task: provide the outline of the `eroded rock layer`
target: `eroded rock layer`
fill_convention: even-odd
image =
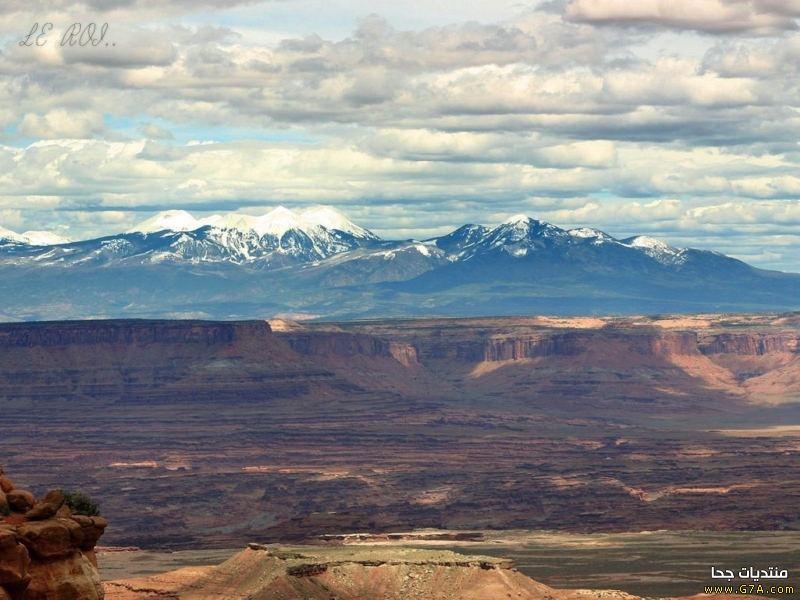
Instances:
[[[0,470],[0,564],[0,597],[15,600],[98,600],[104,597],[93,549],[108,524],[103,517],[73,514],[65,502],[65,495],[59,490],[53,490],[37,500],[31,492],[16,487]]]

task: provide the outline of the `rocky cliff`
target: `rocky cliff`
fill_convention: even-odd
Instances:
[[[65,501],[64,493],[54,489],[38,500],[31,492],[17,487],[0,471],[0,558],[0,600],[96,600],[104,597],[94,552],[95,545],[108,524],[103,517],[74,514]]]
[[[762,333],[758,332],[738,333],[700,333],[692,331],[668,331],[646,328],[621,330],[613,327],[594,330],[565,332],[548,330],[533,332],[518,332],[500,335],[490,332],[485,335],[466,340],[440,335],[430,335],[417,338],[411,346],[421,359],[447,359],[472,362],[520,360],[530,358],[555,356],[570,357],[601,352],[610,348],[642,356],[661,357],[665,356],[726,354],[758,356],[776,353],[798,353],[800,349],[800,336],[795,332]]]
[[[268,323],[261,321],[225,322],[129,320],[112,321],[0,324],[0,399],[12,406],[27,406],[32,403],[64,400],[89,402],[157,404],[178,399],[189,402],[207,399],[222,402],[239,398],[245,392],[252,398],[287,397],[305,393],[319,381],[332,378],[330,373],[299,356],[272,333]]]
[[[745,356],[760,356],[781,353],[797,354],[800,350],[800,336],[795,332],[762,333],[756,332],[748,333],[720,333],[702,336],[699,340],[699,350],[704,354],[710,355],[715,354],[731,354]]]
[[[418,365],[417,349],[412,345],[388,340],[373,335],[320,331],[287,334],[281,337],[287,340],[292,349],[303,355],[353,357],[358,356],[392,358],[406,366]]]
[[[238,338],[257,336],[270,332],[269,324],[261,321],[237,322],[167,321],[103,320],[92,322],[88,328],[85,321],[20,323],[4,324],[0,331],[0,348],[20,348],[110,344],[140,345],[161,344],[197,344],[205,346],[232,342]]]
[[[492,338],[482,344],[479,352],[465,353],[459,352],[464,358],[486,361],[499,361],[551,356],[574,356],[596,352],[598,348],[611,348],[620,349],[641,356],[660,356],[697,354],[697,335],[691,332],[626,332],[602,331],[600,332],[580,332],[558,333],[552,332],[530,336],[523,336]]]

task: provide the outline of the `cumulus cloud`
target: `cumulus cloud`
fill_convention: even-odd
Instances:
[[[377,16],[364,16],[349,33],[316,32],[301,19],[277,32],[227,14],[222,28],[216,10],[240,3],[180,2],[161,8],[148,0],[97,1],[78,6],[68,1],[47,5],[63,16],[87,7],[111,19],[117,45],[109,48],[21,48],[11,41],[0,53],[0,121],[5,131],[0,148],[0,214],[16,215],[22,227],[41,230],[46,223],[69,224],[71,237],[123,229],[141,219],[141,211],[175,208],[216,211],[265,205],[327,202],[340,205],[357,220],[389,236],[434,235],[464,221],[487,222],[526,211],[563,225],[596,225],[616,234],[651,233],[678,243],[735,251],[772,266],[789,264],[800,255],[794,218],[800,191],[797,168],[800,157],[799,77],[800,35],[793,31],[800,7],[796,0],[719,0],[618,2],[611,0],[560,0],[504,19],[402,26]],[[301,16],[321,6],[312,1],[296,8]],[[183,23],[177,14],[206,10]],[[24,12],[30,4],[16,3],[11,8]],[[781,250],[762,250],[773,241]]]
[[[77,63],[105,67],[119,67],[126,68],[170,65],[177,57],[177,50],[169,38],[170,32],[163,30],[134,29],[114,28],[107,36],[106,41],[97,46],[89,45],[64,46],[60,48],[63,64]]]
[[[565,17],[573,21],[617,25],[643,25],[692,30],[718,34],[742,32],[764,34],[797,28],[796,17],[800,15],[800,7],[797,2],[778,0],[637,0],[633,2],[626,0],[570,0],[565,7]]]
[[[29,113],[24,116],[20,125],[20,132],[24,135],[37,138],[51,139],[64,138],[88,138],[104,130],[103,117],[94,111],[81,111],[62,109],[53,109],[44,114]]]
[[[139,130],[143,135],[149,139],[163,140],[175,138],[169,130],[154,123],[145,123],[140,126]]]

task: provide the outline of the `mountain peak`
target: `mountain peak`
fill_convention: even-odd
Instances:
[[[358,237],[368,237],[375,238],[374,234],[350,221],[342,212],[332,207],[323,205],[317,205],[301,210],[300,215],[305,222],[314,225],[324,227],[327,229],[340,231],[354,235]]]
[[[306,224],[300,216],[292,210],[283,206],[279,206],[259,217],[255,217],[252,221],[255,226],[253,229],[260,235],[270,234],[279,237],[283,236],[286,232],[293,229],[304,230]]]
[[[259,216],[235,212],[198,219],[185,210],[168,210],[159,212],[127,231],[131,232],[151,233],[164,230],[177,231],[193,231],[208,225],[221,229],[233,229],[245,233],[252,231],[260,236],[269,235],[281,238],[287,231],[296,230],[308,234],[321,228],[331,231],[340,231],[357,237],[377,239],[375,235],[350,221],[343,213],[329,206],[313,206],[296,212],[284,206],[278,206]]]
[[[127,233],[153,233],[164,230],[179,231],[191,231],[202,227],[203,223],[194,218],[190,213],[184,210],[164,210],[141,222],[133,228],[127,231]]]
[[[24,237],[21,235],[15,232],[0,226],[0,241],[8,241],[20,243],[25,243]]]
[[[656,238],[645,236],[636,236],[631,238],[627,238],[624,242],[626,245],[637,248],[642,248],[663,251],[668,251],[670,250],[675,251],[676,249],[665,242]]]
[[[647,236],[635,236],[621,241],[626,246],[640,250],[652,258],[663,264],[681,264],[685,259],[684,249],[676,248],[659,239]]]
[[[26,244],[32,246],[49,246],[69,243],[70,240],[49,231],[39,231],[31,230],[20,234],[2,227],[0,227],[0,241],[8,241],[20,244]]]
[[[505,220],[502,224],[505,225],[509,225],[526,224],[533,219],[524,214],[520,213],[512,216]]]
[[[22,237],[26,239],[28,244],[35,246],[49,246],[69,243],[71,240],[52,232],[35,230],[32,230],[23,232]]]

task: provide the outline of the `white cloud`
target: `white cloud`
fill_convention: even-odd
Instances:
[[[103,117],[94,111],[81,111],[62,109],[53,109],[44,114],[29,113],[24,116],[20,125],[20,132],[26,136],[48,139],[67,138],[88,138],[104,130]]]
[[[220,28],[219,4],[179,2],[160,8],[154,1],[98,2],[91,7],[110,19],[120,45],[107,49],[20,48],[11,40],[0,56],[0,122],[5,132],[0,157],[0,213],[20,217],[16,228],[43,229],[43,223],[69,224],[71,237],[119,229],[141,219],[141,211],[164,208],[229,210],[261,204],[327,202],[343,206],[356,219],[389,235],[439,233],[463,220],[481,221],[530,209],[559,223],[613,227],[616,233],[652,233],[768,258],[769,265],[800,256],[799,244],[782,244],[779,259],[758,249],[778,235],[793,239],[791,219],[799,196],[800,82],[800,36],[792,32],[800,6],[796,0],[720,0],[615,2],[611,0],[550,2],[551,12],[530,9],[513,18],[446,24],[430,2],[419,3],[426,18],[413,27],[367,15],[350,34],[330,35],[307,26],[303,11],[324,10],[320,2],[297,5],[297,21],[274,25],[255,18],[267,6],[228,12]],[[468,14],[510,14],[483,1]],[[70,14],[75,4],[51,3],[54,18]],[[0,16],[0,27],[17,34],[18,24]],[[207,10],[184,23],[179,14]],[[27,19],[27,3],[11,6]],[[251,15],[254,22],[237,22],[234,15]],[[362,1],[363,17],[374,8]]]
[[[764,34],[796,28],[795,18],[799,13],[796,2],[785,3],[779,0],[570,0],[566,6],[565,18],[581,22],[624,25],[655,25],[672,28],[696,30],[713,33],[747,32]]]

